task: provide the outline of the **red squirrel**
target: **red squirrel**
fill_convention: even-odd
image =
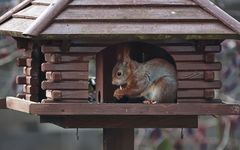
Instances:
[[[174,66],[167,61],[163,59],[159,58],[154,58],[144,63],[140,63],[130,58],[130,50],[125,48],[122,52],[118,54],[117,58],[117,62],[112,71],[112,84],[115,85],[120,86],[120,88],[116,89],[113,96],[117,98],[118,100],[126,96],[130,98],[144,97],[144,103],[148,104],[163,103],[168,103],[175,102],[176,98],[177,85],[176,74],[176,70]]]

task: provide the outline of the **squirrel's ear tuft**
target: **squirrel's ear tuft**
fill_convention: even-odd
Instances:
[[[128,48],[124,48],[123,51],[123,61],[128,62],[131,60],[130,57],[130,49]]]
[[[118,51],[117,57],[117,61],[123,61],[123,54]]]

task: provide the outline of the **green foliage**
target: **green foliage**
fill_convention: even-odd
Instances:
[[[169,139],[165,139],[160,143],[162,144],[158,145],[157,150],[173,150],[173,147]]]

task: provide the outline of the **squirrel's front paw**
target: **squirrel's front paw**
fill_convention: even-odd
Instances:
[[[124,95],[123,90],[118,89],[116,90],[115,91],[113,96],[119,100],[122,98],[123,98]]]

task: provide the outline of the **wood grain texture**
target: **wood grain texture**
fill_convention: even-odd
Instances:
[[[46,90],[46,97],[52,99],[88,99],[88,90]]]
[[[46,10],[42,12],[40,16],[34,20],[34,22],[22,33],[23,35],[38,36],[43,30],[47,28],[47,26],[51,24],[52,20],[66,7],[64,6],[69,4],[72,0],[67,0],[63,1],[58,0],[54,1],[48,6]]]
[[[177,34],[231,34],[235,33],[224,25],[217,22],[200,22],[202,23],[196,22],[144,22],[140,23],[134,22],[82,22],[75,23],[77,22],[61,23],[55,22],[46,29],[42,34],[45,35],[53,35],[57,33],[59,35],[79,35],[81,34],[86,35],[90,34],[95,35],[103,34],[107,35],[126,34],[135,34],[139,35],[150,34],[160,34],[164,35]]]
[[[196,103],[186,104],[188,103],[174,104],[158,104],[154,105],[134,104],[68,104],[64,103],[64,104],[59,103],[55,104],[35,104],[31,105],[31,111],[33,114],[46,115],[108,115],[112,116],[117,115],[170,115],[213,115],[211,114],[218,115],[240,115],[240,106],[236,104],[222,104]]]
[[[90,102],[86,99],[56,99],[58,100],[51,99],[47,98],[49,99],[44,99],[40,102],[43,103],[76,103],[74,104],[79,103],[88,103]]]
[[[57,64],[43,63],[41,67],[42,71],[46,72],[47,71],[88,71],[88,63],[71,63],[61,64]]]
[[[141,104],[116,104],[112,103],[96,104],[69,104],[63,103],[65,104],[58,103],[44,104],[33,102],[27,102],[21,99],[12,97],[7,97],[7,104],[8,108],[14,110],[19,108],[19,105],[23,105],[27,103],[28,107],[23,109],[24,113],[27,109],[31,114],[40,115],[71,115],[80,116],[85,115],[94,116],[98,115],[99,116],[103,115],[106,116],[137,116],[141,115],[150,116],[170,116],[175,115],[177,116],[188,115],[240,115],[240,106],[237,104],[218,104],[214,103],[198,104],[200,103],[195,104],[191,103],[191,104],[184,103],[178,104],[157,104],[153,105]]]
[[[69,80],[87,80],[88,78],[88,72],[84,72],[80,71],[82,72],[46,72],[46,79],[54,81]]]
[[[0,24],[1,24],[8,19],[15,13],[19,11],[30,4],[31,2],[31,0],[25,0],[23,1],[18,5],[8,11],[3,15],[0,17]]]
[[[210,15],[200,8],[196,7],[181,7],[177,6],[177,7],[172,6],[171,8],[167,7],[138,7],[134,6],[136,7],[118,7],[118,9],[109,7],[108,8],[104,7],[103,8],[99,7],[94,8],[84,7],[80,8],[82,9],[75,8],[71,8],[67,9],[59,15],[56,19],[58,21],[66,20],[67,21],[124,21],[132,21],[130,22],[137,21],[141,22],[152,21],[172,21],[176,20],[180,21],[189,20],[193,21],[197,19],[200,20],[216,20],[216,18]]]
[[[129,0],[113,1],[105,0],[100,1],[94,0],[84,0],[78,1],[80,0],[75,0],[68,5],[73,6],[97,6],[102,5],[102,6],[121,5],[158,5],[156,4],[163,5],[187,5],[194,6],[197,5],[193,2],[188,0],[163,0],[159,1],[151,0],[139,0],[135,1]],[[34,4],[49,5],[51,1],[47,0],[36,0],[32,2]]]
[[[198,62],[194,62],[190,63],[186,62],[178,62],[180,63],[176,63],[177,67],[177,71],[217,71],[221,70],[221,63],[209,63],[209,64]]]
[[[94,53],[92,54],[99,52],[108,46],[112,45],[110,44],[112,43],[106,43],[106,41],[104,42],[97,43],[95,42],[86,44],[79,44],[79,47],[70,47],[69,51],[66,53],[69,54],[74,53],[72,54],[80,53],[84,53],[88,52],[89,53]],[[197,50],[196,49],[195,46],[190,46],[192,45],[186,46],[186,45],[184,46],[179,43],[175,46],[172,45],[175,43],[171,43],[167,45],[165,44],[159,44],[155,43],[154,45],[156,45],[162,48],[171,53],[193,52]],[[59,47],[55,46],[51,46],[43,45],[42,48],[42,52],[45,53],[58,53],[65,54]],[[208,52],[220,52],[221,49],[220,46],[205,46],[205,51]],[[81,45],[89,45],[88,47]],[[96,46],[96,45],[100,45],[101,46]]]
[[[30,106],[33,102],[17,98],[13,97],[7,97],[6,100],[6,106],[9,110],[10,109],[22,112],[29,113],[30,113]]]
[[[213,63],[207,64],[199,62],[188,63],[186,62],[179,62],[175,65],[177,65],[177,70],[180,71],[205,71],[203,70],[209,71],[207,70],[213,71],[217,71],[221,69],[221,64],[219,63]],[[77,71],[88,71],[88,63],[75,63],[57,64],[43,63],[41,69],[42,67],[42,71]]]
[[[214,73],[215,75],[214,71],[181,71],[183,72],[178,72],[177,75],[178,80],[198,80],[213,81],[214,79]]]
[[[198,124],[198,120],[197,116],[146,116],[142,115],[132,116],[115,116],[117,115],[110,116],[98,115],[96,116],[42,116],[40,117],[41,123],[52,123],[65,128],[170,128],[168,127],[175,128],[196,128]]]
[[[214,81],[210,82],[202,81],[178,81],[178,89],[220,89],[222,85],[221,82],[222,81]]]
[[[177,97],[181,99],[183,98],[187,99],[185,98],[202,98],[213,99],[215,95],[214,94],[214,90],[211,89],[207,90],[193,90],[190,89],[186,90],[178,90],[177,93]]]
[[[62,63],[77,62],[87,62],[92,59],[94,59],[94,55],[93,54],[81,53],[79,54],[45,54],[45,59],[47,62],[54,63]]]
[[[194,0],[192,1],[196,3],[196,4],[200,6],[205,10],[211,14],[219,19],[224,24],[237,33],[240,34],[240,23],[235,19],[221,9],[210,1],[202,0]]]
[[[63,89],[68,90],[87,90],[88,88],[88,81],[67,81],[57,82],[43,81],[41,85],[42,89],[47,90],[45,89],[54,90],[59,90]]]
[[[165,7],[155,7],[157,6],[151,7],[152,6],[146,7],[133,6],[131,7],[118,7],[118,9],[111,7],[88,7],[74,8],[70,7],[64,11],[58,16],[54,19],[57,21],[123,21],[121,20],[128,21],[139,21],[143,22],[152,20],[153,21],[172,21],[176,20],[181,21],[188,20],[193,21],[197,19],[200,20],[210,21],[211,20],[216,20],[216,18],[211,15],[207,13],[202,9],[198,7],[181,7],[177,6]],[[13,15],[13,17],[18,18],[22,18],[35,19],[40,16],[42,12],[46,10],[47,6],[37,5],[33,5]]]

